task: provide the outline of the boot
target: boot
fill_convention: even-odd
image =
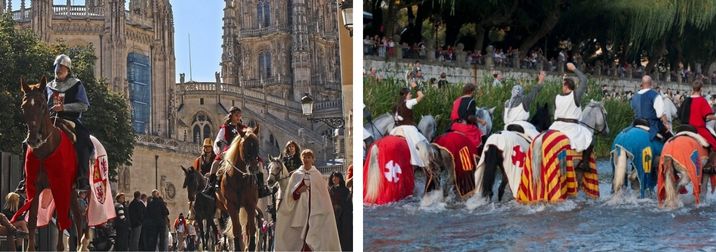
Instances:
[[[579,161],[577,168],[576,166],[576,170],[584,171],[585,172],[591,170],[590,165],[589,167],[589,162],[594,145],[590,145],[587,149],[582,152],[582,160]]]
[[[258,193],[259,198],[264,198],[262,197],[270,196],[272,193],[268,188],[265,183],[263,179],[263,175],[262,173],[258,173],[256,177],[257,181],[258,189],[259,190]]]
[[[213,174],[209,176],[209,180],[206,186],[202,191],[203,194],[211,196],[214,195],[215,189],[218,185],[217,180],[217,176],[214,174]]]
[[[86,143],[82,144],[76,144],[77,155],[78,167],[75,185],[76,183],[75,190],[82,191],[86,191],[90,189],[88,176],[89,170],[89,162],[93,149],[86,146]]]

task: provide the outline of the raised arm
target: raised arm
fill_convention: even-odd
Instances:
[[[587,87],[587,76],[578,69],[575,67],[573,63],[568,63],[567,66],[569,70],[573,72],[578,76],[579,82],[576,88],[574,98],[575,96],[575,103],[580,104],[581,99],[584,94],[585,94]]]
[[[543,86],[545,76],[545,72],[544,71],[540,71],[540,73],[538,77],[538,80],[537,85],[534,86],[523,100],[522,104],[525,110],[528,111],[532,101],[534,101],[537,95]]]

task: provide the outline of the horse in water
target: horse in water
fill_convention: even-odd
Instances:
[[[511,124],[506,127],[506,130],[490,135],[484,144],[485,148],[482,153],[475,172],[476,192],[476,196],[491,199],[493,195],[493,189],[498,171],[502,176],[501,182],[498,189],[498,201],[501,201],[506,187],[509,184],[513,197],[516,197],[517,189],[520,182],[520,178],[524,164],[525,153],[526,153],[532,140],[524,131],[522,127],[516,124]],[[551,123],[551,116],[549,112],[548,104],[545,102],[543,106],[539,106],[532,117],[529,121],[536,129],[539,133],[548,129]]]
[[[435,138],[429,149],[429,158],[428,167],[426,170],[427,177],[425,188],[426,193],[436,189],[441,189],[444,197],[448,197],[450,192],[454,190],[461,199],[465,199],[474,193],[475,185],[473,173],[475,170],[478,154],[482,146],[471,147],[472,143],[465,135],[457,132],[448,132]],[[494,112],[494,108],[477,108],[476,112],[476,116],[481,119],[486,121],[486,125],[481,125],[480,129],[483,134],[483,139],[485,139],[491,134],[492,124],[492,112]]]
[[[181,168],[185,175],[183,187],[187,189],[190,206],[195,219],[199,224],[198,234],[204,250],[209,249],[209,237],[211,240],[212,244],[216,244],[218,239],[216,235],[218,229],[214,221],[217,208],[215,198],[200,192],[206,185],[206,180],[200,173],[200,172],[192,167],[188,168],[188,169],[182,166]]]
[[[35,251],[35,233],[38,223],[38,212],[39,202],[49,203],[41,199],[40,195],[43,190],[48,189],[52,191],[49,197],[55,201],[58,221],[58,230],[60,234],[70,227],[71,220],[69,216],[70,208],[75,222],[75,230],[82,230],[81,223],[82,214],[80,212],[77,198],[71,186],[75,180],[77,168],[77,159],[75,150],[68,134],[55,125],[50,116],[47,103],[46,90],[47,79],[43,77],[39,84],[27,85],[21,79],[20,84],[24,95],[21,102],[22,115],[28,126],[28,136],[26,140],[29,147],[25,158],[25,171],[27,182],[27,201],[17,212],[13,217],[13,221],[29,209],[28,236],[28,251]],[[57,239],[56,249],[60,251],[64,250],[62,239]]]
[[[644,198],[647,194],[652,193],[657,181],[657,169],[658,160],[661,154],[664,143],[658,139],[651,139],[648,126],[636,125],[638,126],[630,126],[621,131],[616,137],[612,145],[610,157],[613,171],[612,188],[613,195],[618,195],[629,183],[634,190],[639,190],[641,198]],[[627,184],[627,177],[629,182]]]
[[[560,132],[555,130],[548,130],[535,138],[532,142],[525,158],[525,165],[521,177],[516,199],[523,203],[529,203],[542,201],[555,202],[563,200],[570,196],[575,196],[579,187],[591,198],[599,198],[598,176],[596,168],[596,162],[593,151],[589,160],[582,160],[582,153],[572,150],[568,138]],[[607,113],[601,102],[591,101],[585,108],[579,121],[580,124],[585,126],[590,134],[608,134]],[[588,162],[589,168],[585,172],[577,168],[581,161]]]
[[[247,127],[243,136],[237,136],[232,142],[230,147],[224,154],[224,160],[221,168],[224,173],[217,196],[217,205],[226,213],[230,214],[235,249],[254,251],[256,247],[256,241],[257,225],[256,225],[258,197],[258,186],[256,183],[256,176],[260,172],[259,161],[259,140],[257,136],[259,129],[258,124],[255,128]],[[242,207],[246,215],[246,235],[242,235],[242,226],[240,222],[240,211]],[[245,247],[244,241],[247,241],[247,247]]]
[[[411,166],[409,151],[406,140],[402,137],[398,136],[386,136],[378,139],[369,148],[364,166],[364,202],[368,204],[384,204],[396,201],[413,194],[414,184],[413,167]],[[424,135],[426,139],[431,139],[437,127],[437,122],[433,116],[427,115],[422,117],[418,125],[418,130]],[[420,141],[416,147],[419,157],[424,163],[428,163],[430,145],[428,141]],[[382,128],[379,132],[388,132],[391,128]],[[388,119],[382,119],[378,122],[384,122]],[[392,121],[393,117],[388,117]],[[383,123],[384,126],[389,123]]]
[[[663,207],[665,202],[667,208],[675,208],[680,206],[678,195],[680,190],[685,191],[685,186],[691,183],[693,187],[692,191],[697,205],[700,203],[700,197],[708,191],[706,185],[710,179],[712,192],[716,186],[716,175],[712,174],[705,174],[704,171],[713,167],[713,158],[716,154],[711,153],[712,159],[709,158],[708,142],[699,135],[695,133],[686,131],[682,131],[669,139],[663,147],[661,156],[659,162],[657,184],[657,198],[659,203],[659,207]]]

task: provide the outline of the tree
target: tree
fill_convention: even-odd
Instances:
[[[135,135],[131,127],[130,115],[126,98],[119,94],[110,92],[106,83],[102,81],[97,81],[94,76],[94,63],[96,59],[92,46],[70,48],[63,44],[47,44],[40,42],[30,30],[18,30],[9,15],[3,15],[0,19],[0,58],[3,62],[0,67],[0,106],[4,108],[0,112],[0,118],[9,118],[5,120],[0,120],[0,125],[3,129],[0,133],[0,150],[20,154],[21,150],[21,143],[26,133],[26,128],[21,116],[19,107],[21,95],[18,80],[22,77],[30,82],[37,81],[43,76],[53,76],[52,65],[56,55],[64,53],[71,57],[73,66],[73,75],[81,80],[86,88],[90,104],[90,109],[82,115],[82,121],[92,133],[96,137],[102,142],[107,151],[110,165],[110,177],[116,181],[117,167],[124,165],[130,165],[135,142]]]

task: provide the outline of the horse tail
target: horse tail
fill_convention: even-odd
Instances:
[[[615,194],[621,190],[624,187],[627,170],[627,154],[625,148],[620,146],[616,146],[614,150],[612,150],[612,161],[613,175],[612,192]]]
[[[364,197],[370,202],[373,202],[378,196],[381,191],[380,188],[381,175],[379,166],[378,161],[378,157],[379,151],[378,146],[375,144],[370,147],[368,157],[368,161],[369,161],[367,174],[365,174],[367,180],[365,181],[366,185],[366,193]]]
[[[483,197],[491,198],[493,194],[492,188],[493,189],[496,177],[498,166],[501,160],[500,159],[501,155],[499,149],[494,145],[489,145],[484,153],[485,168],[483,177],[482,184]]]
[[[673,207],[677,198],[677,190],[676,185],[674,179],[674,174],[673,159],[669,156],[664,157],[663,170],[659,174],[659,176],[663,176],[665,185],[664,184],[665,194],[665,198],[659,192],[658,197],[660,207],[665,199],[667,204],[668,205]]]

